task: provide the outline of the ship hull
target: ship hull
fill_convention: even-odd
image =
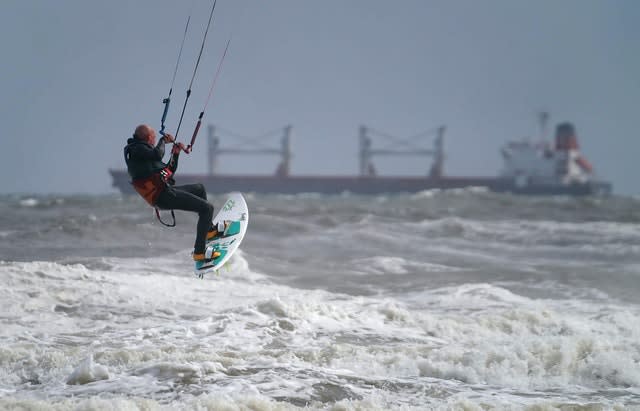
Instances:
[[[177,184],[203,183],[208,193],[226,193],[234,191],[262,193],[275,193],[286,194],[309,193],[336,194],[347,192],[358,194],[408,193],[437,189],[450,189],[474,187],[484,187],[490,191],[532,195],[606,195],[611,193],[611,184],[599,182],[565,185],[537,185],[517,186],[513,179],[485,177],[444,177],[438,178],[416,177],[389,177],[317,176],[291,176],[287,177],[243,175],[222,175],[216,176],[189,174],[177,174],[176,179]],[[134,193],[128,174],[123,170],[109,170],[113,180],[113,186],[126,194]]]

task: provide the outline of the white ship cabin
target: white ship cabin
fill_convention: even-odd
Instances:
[[[586,183],[593,179],[593,168],[586,159],[580,155],[576,134],[573,125],[569,123],[558,124],[556,130],[555,147],[548,142],[534,142],[527,140],[509,142],[501,149],[504,162],[504,167],[501,173],[502,177],[513,178],[518,186],[525,186],[531,184],[569,185],[575,183]]]

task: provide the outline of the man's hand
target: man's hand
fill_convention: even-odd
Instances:
[[[174,144],[171,151],[172,154],[179,154],[181,151],[186,150],[186,149],[183,143],[179,142],[175,143]]]
[[[175,138],[170,133],[166,133],[163,135],[163,139],[164,139],[166,143],[173,143],[175,142]]]

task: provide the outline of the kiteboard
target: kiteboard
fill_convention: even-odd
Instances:
[[[204,274],[218,271],[230,258],[240,245],[245,235],[249,219],[249,214],[247,205],[245,200],[240,192],[232,192],[228,197],[218,213],[213,220],[214,227],[219,222],[225,222],[225,230],[223,234],[212,239],[207,242],[205,250],[205,255],[208,259],[216,251],[221,254],[212,260],[205,262],[195,262],[194,274],[199,278],[203,278]]]

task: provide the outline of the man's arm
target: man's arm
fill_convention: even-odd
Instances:
[[[139,159],[148,160],[155,160],[162,161],[165,151],[165,140],[163,136],[159,140],[156,146],[152,147],[147,144],[135,144],[135,152],[134,156]]]
[[[177,143],[174,142],[174,146],[172,147],[171,154],[171,158],[168,164],[169,169],[170,169],[174,174],[177,169],[179,156],[181,151],[183,151],[185,148],[183,144],[179,142]]]

